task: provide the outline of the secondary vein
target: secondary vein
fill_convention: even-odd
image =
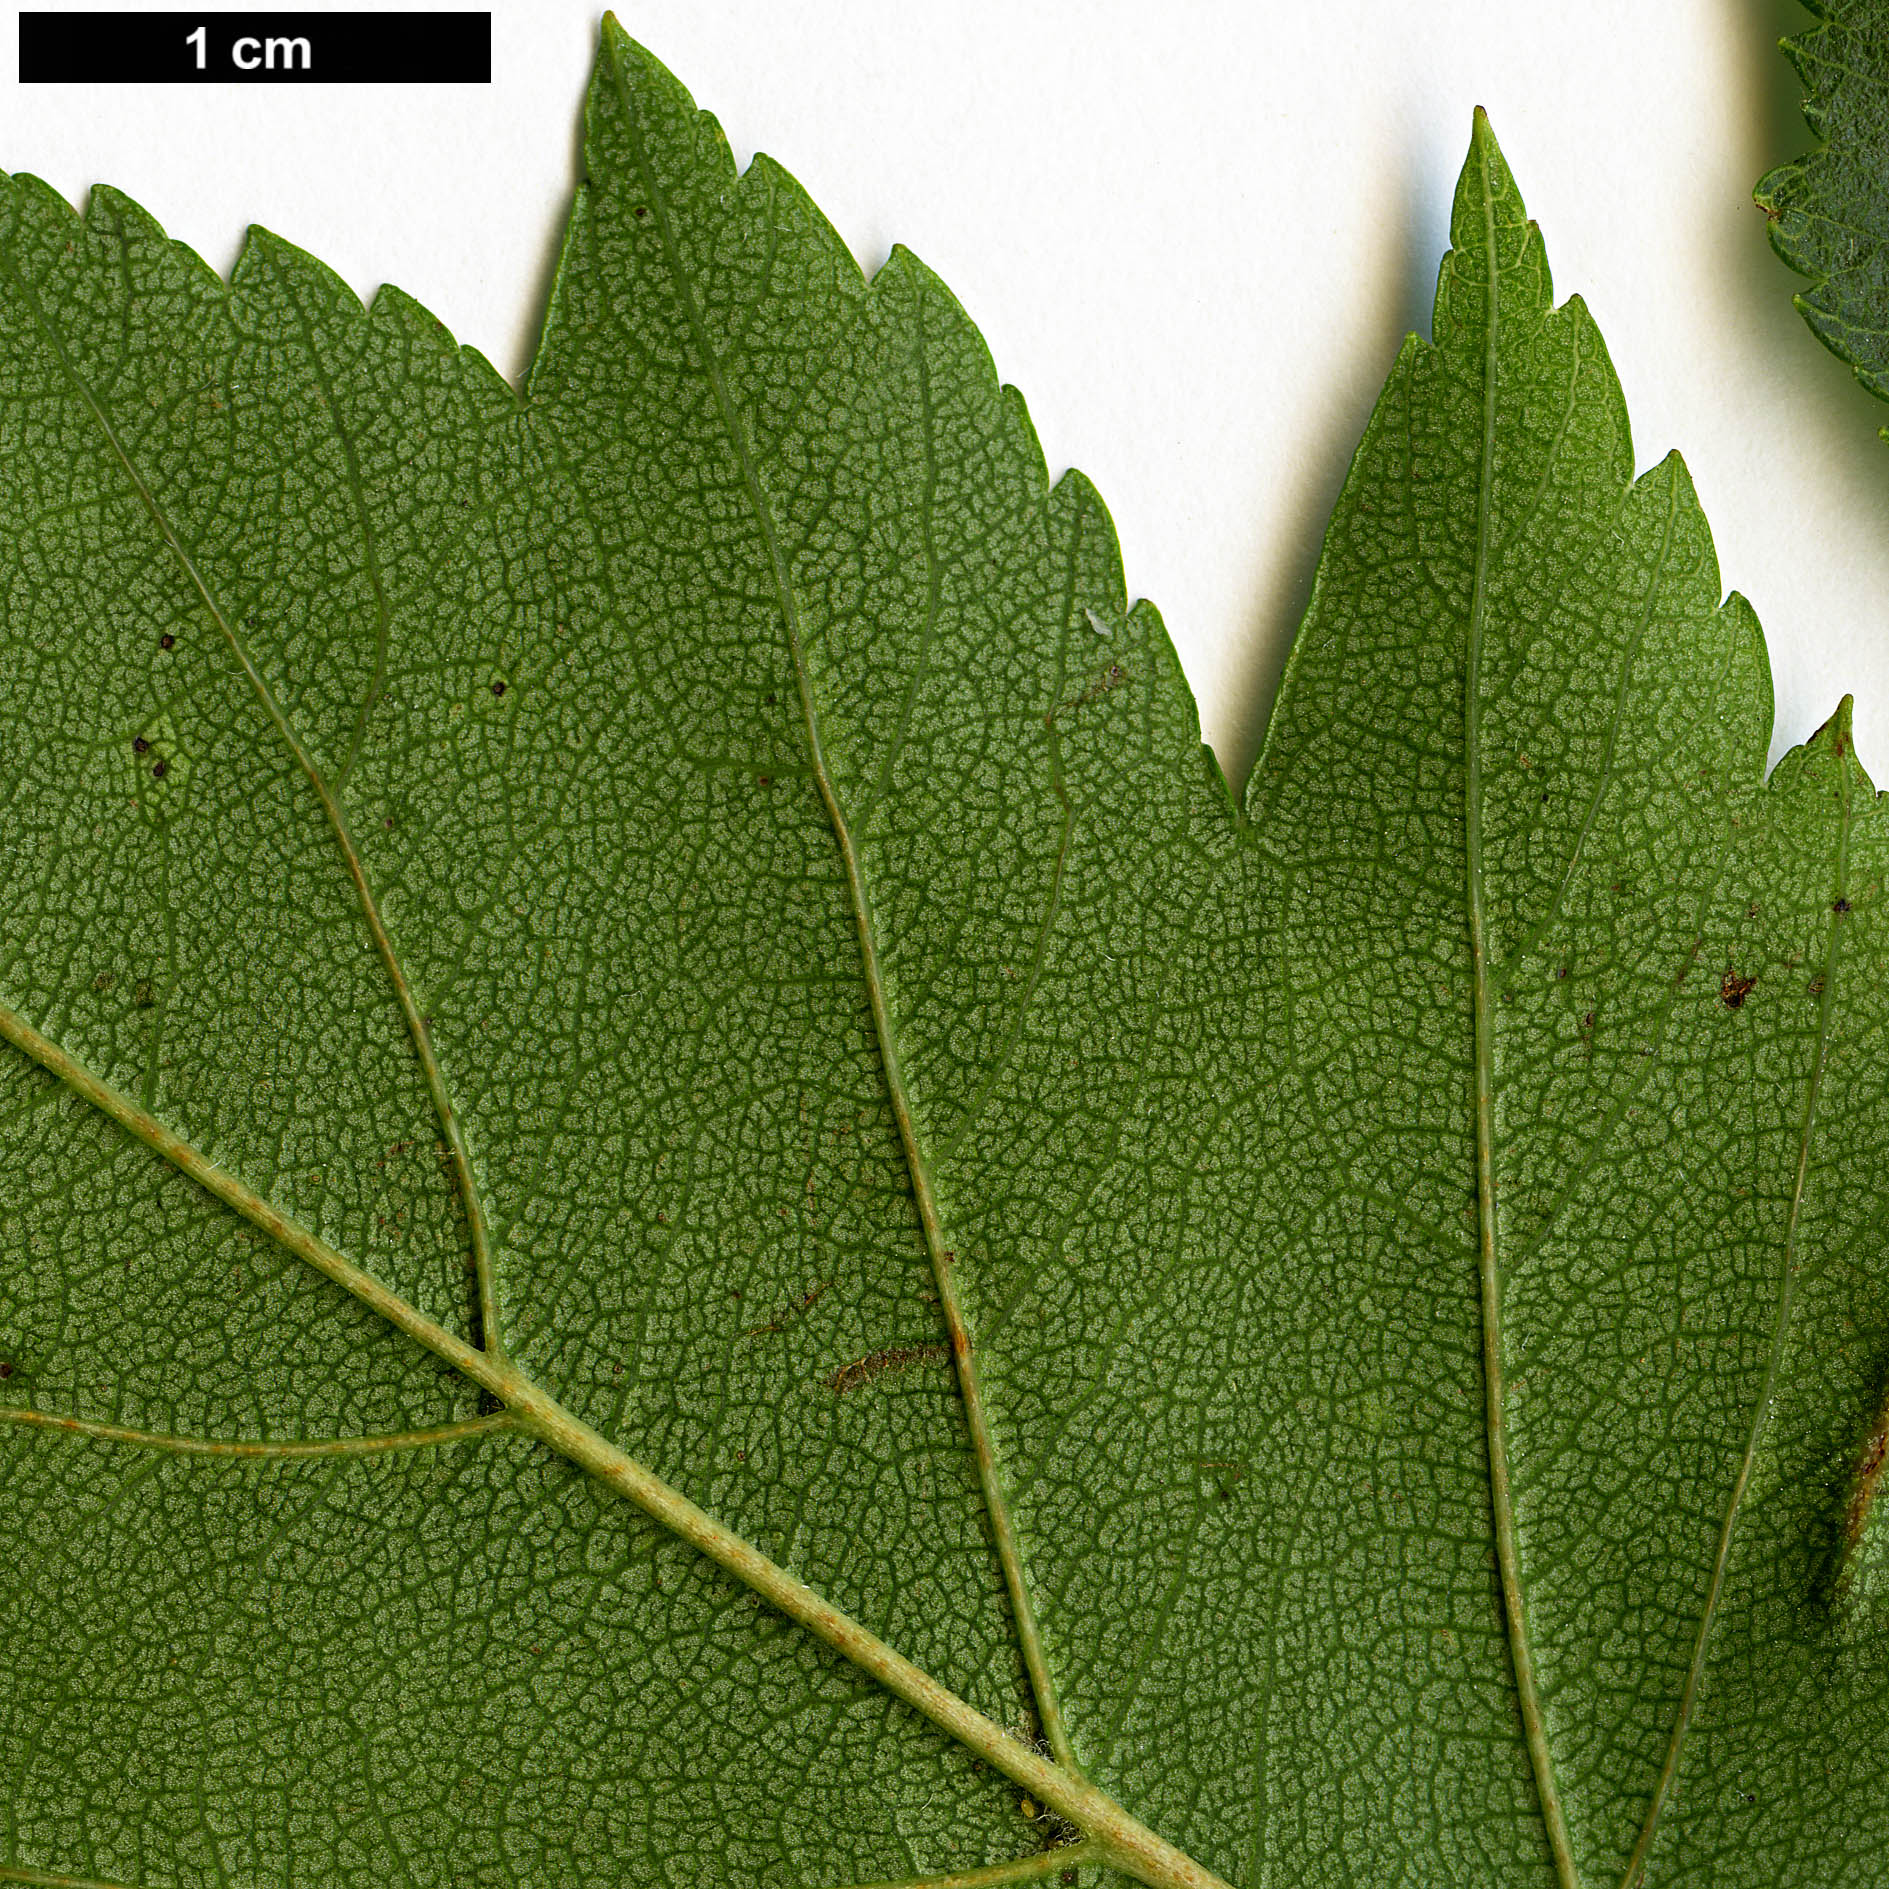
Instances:
[[[82,1878],[16,1865],[0,1864],[0,1883],[35,1885],[39,1889],[130,1889],[130,1885],[88,1877]]]
[[[274,1441],[244,1438],[222,1439],[156,1432],[17,1407],[0,1409],[0,1423],[39,1428],[124,1445],[206,1458],[311,1458],[388,1453],[442,1445],[515,1427],[509,1414],[503,1413],[424,1429],[343,1437]]]
[[[1057,1847],[1012,1861],[958,1871],[857,1886],[857,1889],[997,1889],[1003,1885],[1041,1880],[1046,1877],[1105,1861],[1096,1845],[1085,1842]]]
[[[871,903],[850,822],[828,766],[801,633],[797,600],[745,427],[708,338],[688,268],[672,240],[666,195],[637,131],[634,103],[613,49],[612,68],[649,203],[657,209],[656,225],[686,320],[769,560],[770,575],[787,636],[814,777],[840,851],[860,946],[862,967],[890,1102],[910,1175],[940,1307],[950,1343],[982,1493],[1039,1722],[1059,1766],[1079,1774],[1043,1649],[1017,1536],[1001,1477],[953,1269],[954,1259],[936,1202],[930,1170],[912,1120],[879,960]]]
[[[1474,1095],[1485,1426],[1494,1532],[1506,1628],[1522,1723],[1547,1839],[1561,1889],[1580,1889],[1580,1879],[1555,1781],[1527,1628],[1519,1561],[1505,1419],[1501,1273],[1496,1216],[1492,977],[1482,879],[1480,707],[1482,650],[1487,604],[1492,517],[1500,300],[1497,233],[1486,125],[1479,113],[1475,149],[1480,171],[1487,277],[1484,333],[1482,438],[1475,560],[1464,673],[1465,779],[1465,870],[1472,969],[1474,1036]]]
[[[337,844],[371,936],[396,997],[446,1144],[466,1218],[477,1283],[482,1340],[489,1351],[502,1352],[495,1277],[485,1214],[463,1128],[439,1068],[430,1033],[385,925],[344,811],[313,757],[298,737],[196,563],[120,440],[100,400],[74,365],[32,288],[1,249],[0,260],[61,370],[90,413],[164,543],[251,684],[263,708],[314,791]]]
[[[1638,1889],[1663,1811],[1674,1788],[1705,1665],[1709,1641],[1726,1578],[1737,1520],[1752,1476],[1775,1397],[1794,1310],[1798,1269],[1798,1236],[1835,1001],[1836,973],[1846,911],[1848,844],[1852,815],[1852,769],[1840,746],[1842,806],[1831,913],[1827,921],[1817,1037],[1800,1132],[1771,1343],[1743,1454],[1727,1501],[1693,1649],[1662,1768],[1639,1835],[1618,1889]]]
[[[66,1084],[74,1092],[231,1209],[380,1314],[383,1318],[477,1383],[502,1398],[500,1361],[471,1345],[419,1311],[389,1287],[295,1221],[157,1119],[143,1107],[109,1085],[11,1009],[0,1004],[0,1037]]]

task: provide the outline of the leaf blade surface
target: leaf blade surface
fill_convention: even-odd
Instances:
[[[1876,1712],[1867,1516],[1846,1559],[1842,1492],[1885,1342],[1865,1188],[1879,1105],[1868,1078],[1881,839],[1841,718],[1762,786],[1769,680],[1676,460],[1635,481],[1621,393],[1579,302],[1553,308],[1542,243],[1479,123],[1428,342],[1407,343],[1354,463],[1261,763],[1236,812],[1154,610],[1128,604],[1107,514],[1077,475],[1050,486],[1026,416],[946,290],[903,251],[868,285],[791,178],[763,159],[738,178],[718,129],[650,58],[607,27],[579,197],[525,400],[394,293],[364,316],[318,264],[258,236],[228,289],[107,192],[81,223],[30,182],[8,187],[8,422],[42,484],[9,487],[26,712],[0,723],[21,863],[0,999],[158,1122],[130,1140],[27,1057],[8,1061],[9,1392],[99,1428],[278,1443],[427,1431],[417,1447],[212,1458],[14,1423],[1,1437],[17,1530],[46,1560],[9,1595],[31,1662],[1,1732],[9,1858],[137,1880],[899,1880],[1026,1859],[1057,1835],[966,1753],[536,1441],[481,1422],[481,1383],[631,1453],[996,1721],[1033,1736],[1210,1870],[1239,1883],[1864,1881],[1879,1849],[1865,1738],[1803,1725],[1818,1688]],[[417,1349],[149,1155],[163,1131],[412,1300]]]

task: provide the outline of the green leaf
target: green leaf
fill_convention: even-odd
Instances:
[[[579,195],[525,395],[394,290],[365,312],[320,264],[257,232],[227,285],[109,190],[81,218],[30,178],[0,193],[0,835],[10,895],[0,913],[0,1880],[134,1885],[1121,1884],[1803,1885],[1884,1881],[1885,1561],[1877,1513],[1889,1345],[1875,1181],[1889,1137],[1884,820],[1838,717],[1764,783],[1769,677],[1676,458],[1636,480],[1621,393],[1580,302],[1553,307],[1544,249],[1479,118],[1427,341],[1407,341],[1351,469],[1259,766],[1236,807],[1154,610],[1128,602],[1107,514],[1078,474],[1050,486],[1025,413],[947,290],[901,250],[869,284],[794,182],[765,158],[738,177],[716,124],[607,21]]]
[[[1804,0],[1819,24],[1779,43],[1808,88],[1802,111],[1821,148],[1769,172],[1755,188],[1755,201],[1766,213],[1771,246],[1790,267],[1811,280],[1811,289],[1793,299],[1817,338],[1854,369],[1857,378],[1872,394],[1889,399],[1889,194],[1883,186],[1889,171],[1889,16],[1869,0]]]

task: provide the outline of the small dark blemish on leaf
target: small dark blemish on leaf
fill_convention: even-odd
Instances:
[[[145,978],[137,981],[134,987],[133,996],[134,1006],[138,1008],[151,1008],[155,1002],[155,988],[152,979]]]
[[[783,1331],[787,1325],[807,1310],[831,1289],[831,1282],[822,1282],[791,1303],[783,1307],[767,1320],[744,1331],[743,1337],[751,1337]]]
[[[0,1360],[0,1382],[9,1379],[13,1376],[16,1367],[11,1360]]]
[[[140,736],[133,739],[133,752],[141,755],[149,751],[150,743],[146,738]]]
[[[1845,897],[1839,897],[1832,903],[1832,913],[1839,917],[1848,915],[1851,910],[1850,902]]]
[[[1232,1499],[1240,1483],[1244,1481],[1247,1469],[1244,1459],[1196,1459],[1195,1466],[1204,1472],[1210,1472],[1209,1479],[1214,1482],[1218,1499],[1223,1503]]]
[[[1557,981],[1564,981],[1570,976],[1570,969],[1566,966],[1560,966],[1556,968],[1555,977]]]
[[[160,649],[167,651],[173,649],[175,642],[175,637],[170,633],[164,633],[159,640]]]
[[[1060,703],[1044,716],[1045,728],[1053,727],[1058,716],[1067,711],[1077,711],[1095,702],[1129,679],[1127,671],[1121,663],[1111,663],[1099,678],[1078,694]]]
[[[766,786],[771,785],[771,777],[764,774],[756,776],[757,785]]]
[[[93,990],[102,993],[110,990],[116,982],[115,975],[109,971],[100,971],[93,980]]]
[[[157,779],[163,779],[168,772],[167,764],[164,760],[160,759],[153,764],[151,770],[152,776]]]
[[[492,692],[495,697],[502,697],[506,692],[507,684],[501,680],[492,684]]]
[[[640,220],[647,218],[649,213],[647,206],[642,205],[638,205],[633,207],[633,215]]]
[[[1728,967],[1721,980],[1720,997],[1726,1008],[1735,1009],[1742,1007],[1757,981],[1755,976],[1739,977]]]

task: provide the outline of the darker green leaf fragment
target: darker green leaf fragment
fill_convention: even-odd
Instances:
[[[1889,818],[1851,752],[1848,703],[1766,781],[1767,657],[1675,455],[1638,478],[1621,389],[1579,298],[1555,305],[1544,243],[1478,114],[1427,339],[1407,338],[1350,468],[1258,766],[1237,798],[1214,764],[1158,613],[1128,597],[1107,512],[1079,473],[1050,482],[1026,412],[945,286],[902,249],[869,282],[791,177],[765,157],[738,176],[720,127],[606,21],[575,201],[537,358],[521,395],[397,290],[365,309],[315,260],[256,231],[227,284],[108,189],[81,216],[32,178],[0,180],[0,1881],[181,1889],[794,1889],[1076,1881],[1085,1889],[1869,1889],[1889,1884],[1889,1553],[1879,1492],[1889,1421]]]
[[[1766,213],[1769,238],[1779,257],[1812,283],[1794,302],[1816,335],[1855,371],[1857,379],[1876,396],[1889,399],[1889,12],[1874,0],[1805,0],[1819,23],[1780,44],[1809,89],[1802,110],[1821,148],[1769,172],[1756,187],[1755,200]]]

